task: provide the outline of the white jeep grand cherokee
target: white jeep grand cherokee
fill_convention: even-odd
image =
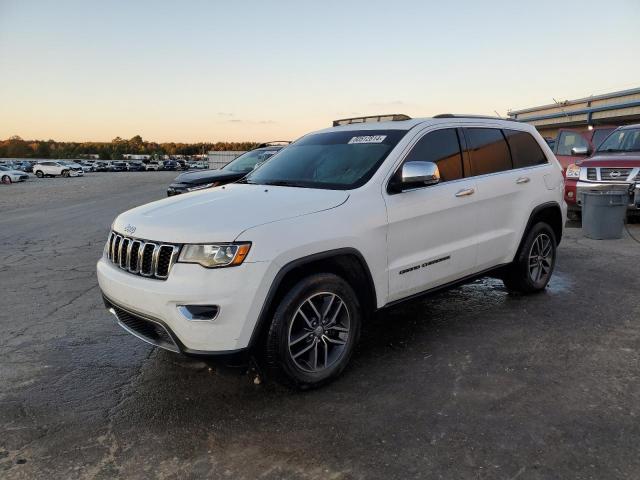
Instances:
[[[106,305],[126,331],[154,345],[189,355],[217,356],[228,361],[252,357],[271,377],[300,388],[314,387],[336,377],[348,364],[360,332],[372,312],[416,296],[490,274],[503,279],[507,289],[529,293],[544,290],[552,274],[566,216],[562,170],[548,146],[532,126],[496,118],[446,115],[414,120],[402,115],[334,121],[334,127],[304,136],[237,183],[156,201],[118,215],[96,269]]]

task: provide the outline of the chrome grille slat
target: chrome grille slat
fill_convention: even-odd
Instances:
[[[119,249],[120,252],[119,257],[119,265],[122,269],[126,269],[128,266],[128,260],[129,246],[131,242],[128,238],[124,237],[120,242]]]
[[[106,248],[106,255],[110,262],[129,273],[155,279],[164,280],[168,277],[171,268],[177,261],[180,249],[178,245],[147,241],[131,237],[123,236],[112,230],[109,235]]]

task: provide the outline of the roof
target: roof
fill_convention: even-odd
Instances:
[[[592,101],[601,100],[625,96],[632,95],[640,93],[640,88],[630,89],[612,92],[600,95],[590,96],[572,100],[568,100],[560,102],[556,102],[544,105],[517,110],[513,110],[509,111],[508,115],[513,116],[525,113],[535,112],[535,111],[567,106]]]

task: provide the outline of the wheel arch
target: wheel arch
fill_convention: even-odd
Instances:
[[[302,278],[315,273],[333,273],[343,278],[351,285],[363,306],[365,318],[376,309],[376,303],[377,299],[374,281],[364,256],[356,248],[341,248],[312,254],[292,261],[281,268],[276,275],[270,287],[260,312],[249,342],[249,347],[253,348],[259,345],[265,333],[268,329],[269,321],[279,302],[289,289]]]
[[[538,222],[543,221],[551,227],[555,235],[557,244],[559,245],[562,237],[563,229],[563,219],[561,207],[556,201],[550,201],[536,206],[531,212],[515,255],[519,253],[525,240],[527,234],[532,227]]]

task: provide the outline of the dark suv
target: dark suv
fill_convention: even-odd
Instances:
[[[192,191],[219,186],[239,180],[282,149],[286,145],[264,144],[264,145],[241,155],[220,169],[216,170],[209,170],[194,172],[187,172],[178,176],[168,188],[167,195],[171,196]]]

